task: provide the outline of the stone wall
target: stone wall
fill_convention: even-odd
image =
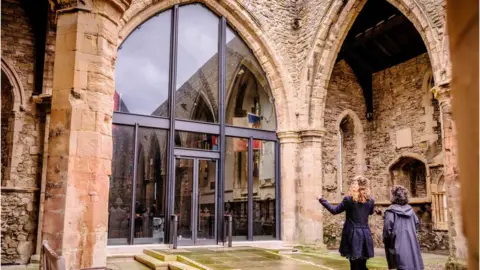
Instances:
[[[374,121],[367,121],[365,117],[365,105],[361,89],[351,69],[344,61],[340,61],[334,68],[329,86],[325,111],[325,125],[326,131],[323,147],[323,161],[325,165],[323,190],[326,198],[337,203],[343,196],[339,185],[344,187],[342,191],[346,191],[346,181],[356,174],[366,169],[364,173],[371,181],[372,194],[376,201],[383,204],[375,206],[383,213],[388,204],[389,192],[392,182],[389,166],[394,165],[400,154],[409,153],[418,164],[427,165],[425,170],[432,171],[416,184],[417,197],[426,197],[428,183],[420,182],[429,180],[434,184],[440,184],[441,174],[438,170],[438,157],[441,152],[441,139],[438,106],[432,95],[424,92],[424,76],[429,68],[429,57],[425,54],[377,73],[373,75]],[[434,231],[432,220],[430,203],[414,203],[414,208],[422,223],[419,235],[422,248],[429,250],[444,250],[448,248],[447,231]],[[324,243],[331,248],[338,246],[340,239],[344,215],[333,217],[324,210]],[[380,247],[383,224],[383,216],[374,214],[370,221],[375,243]],[[362,137],[352,141],[357,145],[352,145],[351,135],[344,136],[342,146],[343,160],[348,163],[340,167],[338,154],[340,150],[338,129],[357,130],[353,136]],[[405,136],[397,132],[406,129],[411,130],[411,142],[398,142],[396,136]],[[395,181],[410,189],[410,177]],[[353,157],[365,150],[365,158],[358,161]],[[351,115],[359,117],[357,122],[353,121]],[[343,178],[338,177],[343,168]],[[424,103],[427,94],[429,104]],[[365,148],[360,146],[365,139]],[[342,124],[341,119],[349,120]]]
[[[2,212],[1,217],[2,221],[1,225],[2,239],[1,247],[2,251],[2,264],[24,264],[28,262],[34,250],[35,246],[37,222],[38,202],[34,193],[24,193],[10,192],[8,193],[3,193],[1,198]]]
[[[389,165],[396,160],[398,156],[406,152],[417,154],[419,158],[430,162],[441,152],[440,133],[434,134],[432,144],[425,140],[425,135],[430,135],[425,132],[427,118],[432,118],[430,110],[425,110],[422,100],[424,95],[422,91],[424,75],[429,69],[430,64],[428,56],[425,54],[393,67],[377,73],[373,75],[373,94],[374,120],[369,123],[367,130],[367,146],[368,152],[366,161],[368,168],[367,176],[371,179],[373,192],[373,196],[378,200],[388,200],[389,196],[386,183],[389,179]],[[434,120],[433,126],[440,126],[440,118]],[[437,105],[433,101],[433,97],[430,93],[430,106]],[[427,156],[428,151],[434,152]],[[405,142],[399,142],[405,138]]]
[[[413,205],[414,211],[419,219],[420,221],[420,229],[417,235],[422,250],[426,252],[431,251],[448,251],[449,245],[449,237],[447,231],[433,231],[430,212],[426,211],[423,206]],[[342,230],[345,214],[343,213],[333,217],[329,212],[323,209],[324,221],[324,242],[328,249],[336,249],[339,247],[342,234]],[[372,234],[375,247],[383,247],[382,237],[384,220],[382,215],[374,213],[370,218],[369,224]],[[378,205],[375,208],[383,213],[387,207]]]
[[[345,61],[340,61],[334,68],[330,82],[325,111],[325,126],[326,132],[323,144],[323,151],[322,151],[324,167],[324,185],[325,197],[330,200],[340,201],[342,197],[340,186],[346,186],[348,178],[354,176],[356,171],[355,164],[356,151],[357,146],[354,137],[365,137],[361,134],[353,134],[355,130],[367,125],[365,116],[366,112],[366,108],[361,87],[360,87],[352,70]],[[338,156],[340,151],[340,141],[339,133],[342,126],[349,131],[344,138],[343,143],[342,155],[345,162],[343,168],[339,168],[339,160]],[[347,124],[341,125],[342,120],[347,120]],[[354,121],[354,117],[360,119],[358,122]],[[341,173],[343,177],[339,177]],[[340,182],[341,178],[344,181]]]
[[[11,91],[13,107],[8,114],[3,108],[5,104],[2,103],[2,125],[8,118],[8,131],[5,138],[2,132],[2,149],[4,144],[11,148],[8,157],[8,168],[2,169],[2,215],[1,219],[2,247],[2,264],[26,264],[35,250],[38,208],[38,189],[41,172],[43,132],[44,125],[35,105],[30,98],[34,89],[35,43],[33,31],[25,12],[18,0],[8,0],[2,2],[2,27],[1,31],[2,41],[2,100],[4,96],[3,91]],[[8,79],[11,89],[4,88],[4,73],[9,74]]]

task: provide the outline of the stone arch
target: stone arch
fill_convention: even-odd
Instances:
[[[10,61],[6,59],[2,55],[1,62],[1,70],[5,75],[8,79],[12,87],[13,105],[13,112],[19,112],[24,110],[26,106],[25,105],[25,92],[21,82],[20,78],[14,68]]]
[[[292,121],[295,117],[287,101],[294,99],[288,98],[289,93],[286,90],[287,86],[292,85],[292,80],[275,51],[275,45],[266,39],[266,36],[255,21],[241,5],[235,1],[181,0],[175,0],[171,1],[160,1],[154,4],[150,4],[146,2],[140,2],[136,5],[132,5],[125,13],[122,18],[120,23],[119,40],[118,45],[129,36],[128,35],[142,23],[156,14],[179,4],[183,5],[197,3],[203,4],[209,8],[209,10],[220,16],[224,16],[229,24],[239,35],[252,51],[265,73],[273,96],[276,110],[277,124],[277,131],[288,130],[294,129],[297,121]],[[243,10],[245,12],[238,12]]]
[[[14,181],[11,177],[11,173],[18,165],[19,160],[17,157],[21,156],[22,147],[18,142],[20,133],[23,127],[23,112],[25,109],[25,93],[20,79],[12,64],[2,56],[1,62],[2,84],[2,99],[4,94],[8,94],[11,104],[4,104],[2,102],[2,114],[5,113],[9,116],[2,115],[2,124],[5,123],[5,126],[2,125],[2,173],[1,186],[8,186],[15,185]],[[3,108],[4,105],[8,106],[8,108]],[[5,109],[9,110],[4,112]]]
[[[366,2],[366,0],[350,0],[348,1],[335,1],[329,8],[316,33],[314,42],[301,73],[301,83],[300,88],[303,93],[307,110],[305,114],[307,118],[301,123],[306,123],[307,128],[317,128],[321,129],[323,126],[323,113],[325,109],[326,94],[330,77],[339,51],[347,35],[350,28]],[[410,20],[422,38],[427,49],[433,70],[434,77],[436,82],[445,81],[448,73],[442,68],[445,57],[443,52],[445,45],[443,45],[433,23],[421,6],[415,0],[414,2],[403,0],[386,0],[395,7]]]
[[[354,175],[363,175],[365,171],[365,145],[363,127],[360,119],[354,111],[350,109],[345,109],[337,118],[335,126],[338,134],[338,157],[339,167],[340,172],[338,174],[338,184],[341,188],[346,183],[348,179],[344,179],[343,175],[344,175],[343,171],[344,167],[342,160],[344,160],[342,156],[344,152],[342,147],[344,142],[343,137],[342,122],[350,118],[353,122],[353,140],[355,145],[354,150],[355,160],[355,164]],[[341,191],[346,191],[342,188]]]
[[[416,162],[422,164],[422,168],[425,172],[425,184],[424,189],[425,196],[413,196],[411,197],[417,197],[428,198],[431,192],[430,187],[431,180],[430,179],[430,169],[427,164],[427,160],[422,156],[418,154],[410,152],[405,152],[395,157],[388,165],[387,168],[387,175],[391,176],[389,183],[389,187],[388,189],[396,183],[394,172],[395,171],[401,170],[403,166],[407,163]],[[410,190],[410,186],[405,187]],[[410,181],[409,184],[413,184]]]

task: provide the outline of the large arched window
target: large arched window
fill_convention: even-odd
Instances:
[[[110,193],[109,245],[170,242],[171,215],[178,217],[177,243],[187,245],[219,242],[223,239],[224,214],[233,215],[233,240],[262,240],[279,238],[279,224],[278,149],[274,101],[264,72],[250,49],[233,29],[228,26],[224,17],[219,17],[201,4],[191,4],[172,8],[155,15],[137,27],[119,47],[115,73],[116,89],[114,102],[113,153]]]

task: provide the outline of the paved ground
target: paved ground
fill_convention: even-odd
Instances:
[[[245,269],[258,270],[272,269],[285,270],[349,270],[349,264],[347,260],[339,256],[337,251],[330,251],[326,253],[311,252],[297,253],[283,253],[279,255],[265,250],[253,248],[198,248],[174,250],[160,250],[161,252],[178,254],[194,260],[212,269],[219,270],[241,270]],[[108,258],[107,267],[113,270],[148,270],[149,268],[136,261],[132,258]],[[448,256],[423,253],[423,257],[426,268],[425,270],[438,270],[443,269]],[[379,249],[375,251],[376,257],[368,261],[368,268],[372,270],[388,269],[385,259],[383,250]],[[38,265],[35,267],[18,266],[2,267],[2,268],[14,270],[38,269]]]
[[[315,269],[338,270],[349,270],[349,262],[345,259],[339,256],[337,252],[333,251],[326,253],[309,252],[299,253],[285,253],[277,254],[265,250],[252,248],[233,248],[229,249],[223,248],[193,248],[189,249],[178,250],[181,255],[193,260],[209,268],[219,270],[231,270],[250,269],[254,270],[267,269],[293,269],[306,270]],[[427,270],[439,269],[443,269],[447,260],[446,256],[430,254],[423,254],[424,262]],[[368,261],[368,268],[374,270],[387,269],[387,264],[382,250],[376,250],[377,256]]]

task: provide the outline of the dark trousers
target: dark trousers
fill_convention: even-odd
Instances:
[[[367,260],[363,259],[359,259],[355,260],[350,260],[350,269],[353,270],[368,270],[368,267],[367,269],[366,264]]]

